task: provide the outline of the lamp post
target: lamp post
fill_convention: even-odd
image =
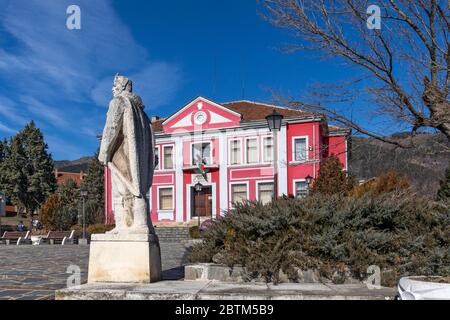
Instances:
[[[86,239],[86,233],[85,216],[85,200],[88,194],[88,192],[87,190],[83,185],[80,189],[80,194],[83,200],[83,208],[82,206],[83,213],[82,211],[83,217],[82,215],[83,223],[83,239]]]
[[[312,178],[309,174],[305,179],[307,186],[307,195],[309,196],[311,188],[310,188],[313,178],[313,176]]]
[[[266,117],[269,129],[273,134],[273,140],[274,140],[273,144],[274,148],[273,152],[274,156],[273,162],[274,178],[274,199],[277,199],[278,195],[278,188],[277,184],[278,176],[278,172],[277,168],[278,162],[278,133],[281,129],[282,124],[283,116],[274,109],[272,113],[267,116]]]
[[[195,190],[197,193],[197,199],[196,204],[198,220],[198,227],[200,230],[200,214],[198,210],[199,206],[199,197],[200,193],[202,190],[203,185],[199,182],[198,181],[195,185]]]
[[[0,210],[2,210],[3,211],[4,207],[3,203],[6,202],[5,199],[5,197],[3,193],[0,193]],[[0,236],[3,236],[1,226],[2,228],[1,218],[3,214],[3,213],[4,212],[0,212]]]

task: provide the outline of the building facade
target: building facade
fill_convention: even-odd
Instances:
[[[325,158],[333,154],[337,155],[343,165],[343,170],[347,170],[349,130],[328,125],[323,117],[317,114],[249,101],[241,101],[219,104],[199,96],[167,119],[152,119],[156,142],[155,151],[159,161],[154,174],[153,184],[148,194],[150,206],[150,215],[153,223],[187,223],[194,221],[220,217],[237,202],[245,200],[268,202],[272,200],[275,188],[278,196],[284,195],[298,197],[306,195],[308,188],[305,178],[309,176],[315,179],[321,164]],[[111,183],[110,174],[106,168],[105,173],[105,212],[108,223],[113,223],[113,207],[111,196],[114,187]],[[276,135],[269,130],[265,117],[274,110],[284,116],[281,129]],[[201,184],[201,191],[194,189],[197,182]],[[274,163],[275,152],[278,160]],[[277,143],[273,143],[276,136]]]

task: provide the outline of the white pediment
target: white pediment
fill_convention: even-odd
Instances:
[[[193,125],[192,121],[191,114],[189,114],[183,118],[173,125],[172,128],[177,128],[188,127]]]
[[[233,122],[230,119],[226,118],[221,115],[218,114],[214,112],[210,112],[210,124],[215,124],[224,123]]]

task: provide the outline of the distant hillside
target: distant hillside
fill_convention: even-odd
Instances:
[[[91,157],[84,157],[77,160],[72,160],[74,161],[68,160],[54,161],[54,164],[55,168],[61,171],[68,172],[78,172],[82,171],[86,172],[90,161]]]
[[[425,194],[434,196],[439,188],[439,180],[443,178],[445,170],[449,164],[450,157],[450,153],[442,147],[448,142],[443,135],[435,134],[421,134],[414,140],[416,148],[408,149],[400,149],[378,141],[355,137],[352,138],[352,145],[349,164],[349,173],[359,179],[367,179],[378,176],[389,170],[394,170],[409,177],[415,188]],[[406,134],[398,133],[391,136],[397,139],[402,140],[406,139]]]

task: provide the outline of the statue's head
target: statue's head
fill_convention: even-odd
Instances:
[[[113,96],[115,97],[122,93],[123,91],[132,92],[132,81],[127,78],[127,77],[116,74],[112,90]]]

